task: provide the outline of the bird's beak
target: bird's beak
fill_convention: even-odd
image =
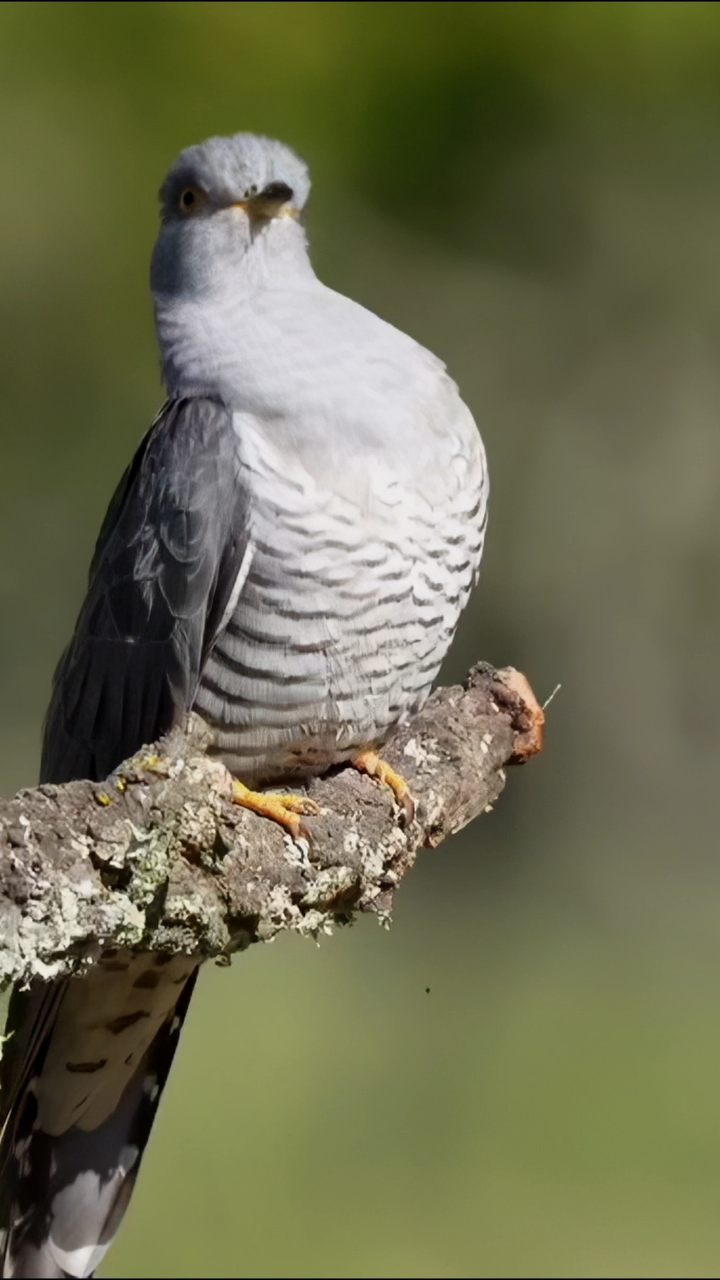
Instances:
[[[299,210],[291,204],[294,192],[285,184],[280,182],[273,182],[256,194],[241,201],[234,202],[231,207],[243,209],[252,219],[270,219],[281,216],[298,218]]]

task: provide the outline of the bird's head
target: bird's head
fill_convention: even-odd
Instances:
[[[238,271],[248,274],[248,249],[258,246],[252,257],[260,264],[266,255],[281,254],[293,245],[304,248],[304,233],[299,225],[299,216],[308,198],[310,182],[306,164],[287,147],[278,141],[242,132],[231,137],[216,137],[182,151],[168,172],[160,191],[161,225],[152,260],[151,283],[155,296],[191,298],[233,286]]]

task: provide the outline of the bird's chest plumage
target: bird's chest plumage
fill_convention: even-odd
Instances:
[[[237,776],[256,783],[319,772],[354,755],[362,746],[382,742],[398,721],[422,705],[446,651],[476,575],[486,515],[482,457],[447,456],[443,462],[457,470],[457,483],[448,484],[441,503],[404,479],[401,465],[355,457],[355,474],[330,475],[326,467],[318,466],[319,477],[264,439],[248,441],[249,430],[243,437],[250,516],[250,540],[233,606],[203,672],[195,706],[215,728],[217,749]]]

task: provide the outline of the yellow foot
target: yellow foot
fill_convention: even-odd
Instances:
[[[298,815],[317,815],[320,811],[318,805],[312,800],[306,797],[296,795],[253,791],[234,778],[231,798],[233,802],[258,814],[274,820],[295,838],[303,838],[311,842],[311,835],[309,830]]]
[[[369,749],[361,752],[352,762],[354,768],[388,785],[393,791],[396,801],[400,808],[400,825],[406,827],[415,819],[415,803],[411,795],[407,784],[403,777],[398,773],[375,751]]]

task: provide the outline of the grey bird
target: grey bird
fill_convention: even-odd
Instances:
[[[299,833],[304,798],[264,793],[260,788],[307,778],[347,760],[385,780],[407,801],[402,782],[383,763],[379,750],[397,725],[423,705],[478,574],[487,514],[488,472],[478,430],[440,360],[375,315],[320,283],[311,268],[301,214],[310,189],[306,166],[286,145],[240,133],[189,148],[173,164],[161,189],[161,226],[153,257],[151,279],[167,400],[120,482],[101,529],[76,630],[57,670],[45,728],[41,781],[101,780],[144,743],[151,743],[194,708],[212,728],[214,749],[237,779],[236,798]],[[0,1256],[4,1277],[91,1276],[112,1240],[128,1203],[197,974],[193,959],[107,951],[87,976],[33,986],[12,996],[2,1080],[5,1122],[0,1151]]]

